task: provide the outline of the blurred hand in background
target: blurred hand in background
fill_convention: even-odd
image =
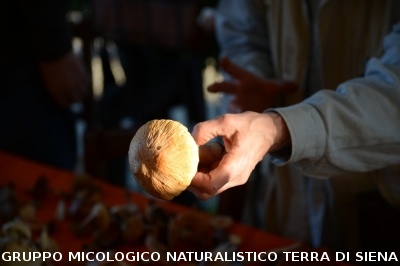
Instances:
[[[215,83],[208,87],[208,91],[215,93],[219,92],[234,95],[228,107],[228,111],[231,113],[240,113],[246,111],[262,112],[264,110],[275,106],[280,95],[287,93],[292,93],[298,90],[298,84],[294,82],[275,79],[266,80],[258,77],[235,64],[225,57],[221,59],[220,65],[222,69],[234,79],[233,81],[224,81],[217,83]]]
[[[62,108],[69,108],[71,104],[82,101],[88,95],[90,81],[89,76],[81,59],[71,51],[70,52],[55,60],[51,61],[42,61],[38,64],[41,72],[44,84],[50,93],[54,101]]]

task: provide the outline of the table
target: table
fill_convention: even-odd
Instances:
[[[18,190],[23,194],[34,186],[38,176],[46,176],[50,187],[57,190],[67,192],[70,190],[72,181],[75,176],[73,173],[35,162],[6,153],[0,152],[0,185],[3,186],[9,182],[13,182]],[[239,250],[253,252],[263,252],[293,245],[296,241],[282,237],[241,224],[235,223],[230,230],[234,234],[241,236],[242,240]],[[68,221],[61,221],[57,223],[57,229],[52,236],[56,240],[60,247],[61,253],[76,252],[81,251],[82,246],[87,239],[74,236],[71,232]],[[94,181],[103,189],[105,203],[110,206],[125,202],[125,191],[121,188],[115,187],[100,180]],[[44,208],[37,210],[37,218],[43,221],[47,221],[53,218],[56,206],[56,199],[52,200],[50,199]],[[175,204],[165,201],[156,202],[170,212],[177,213],[187,210],[187,207]],[[133,201],[140,206],[144,206],[149,202],[149,198],[141,194],[132,193],[132,197]]]

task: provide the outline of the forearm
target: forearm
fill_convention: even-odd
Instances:
[[[286,108],[281,108],[274,110],[282,116],[286,123],[291,136],[292,148],[286,157],[272,157],[273,162],[280,165],[291,162],[296,163],[305,174],[316,176],[332,176],[344,171],[369,171],[400,163],[400,122],[400,64],[400,27],[399,24],[385,40],[385,54],[379,59],[371,59],[368,63],[364,77],[349,81],[339,86],[336,92],[328,91],[321,91],[298,105]]]

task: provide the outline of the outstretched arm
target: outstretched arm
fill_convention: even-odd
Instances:
[[[369,171],[400,163],[400,23],[384,40],[385,54],[379,59],[372,59],[368,62],[364,77],[348,81],[340,86],[336,91],[321,91],[303,102],[293,106],[269,110],[262,114],[250,112],[226,115],[198,124],[193,131],[193,136],[200,147],[200,161],[206,162],[208,167],[201,168],[194,178],[189,188],[198,198],[206,199],[231,187],[244,184],[255,166],[265,154],[271,153],[273,162],[279,165],[294,163],[307,175],[319,177],[330,177],[345,171]],[[204,145],[216,136],[222,136],[227,152],[216,156]]]

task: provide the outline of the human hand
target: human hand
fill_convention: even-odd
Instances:
[[[288,130],[284,121],[277,113],[265,113],[245,112],[240,114],[226,114],[211,120],[200,123],[195,126],[192,133],[194,139],[199,146],[199,153],[200,159],[199,168],[188,189],[200,199],[207,199],[222,192],[226,189],[246,183],[251,173],[257,164],[267,152],[274,151],[291,144]],[[225,148],[225,152],[220,148],[218,149],[219,144],[211,143],[206,143],[218,136],[222,137]]]
[[[89,91],[89,77],[82,61],[71,51],[59,59],[50,62],[40,61],[39,66],[42,76],[45,85],[55,102],[62,108],[69,108],[72,103],[82,101]]]
[[[229,104],[228,108],[228,112],[233,113],[239,113],[245,111],[261,112],[274,106],[280,95],[294,92],[299,88],[296,82],[284,81],[276,79],[264,80],[249,72],[241,68],[229,60],[227,57],[221,58],[220,67],[233,78],[236,79],[232,82],[224,81],[215,83],[208,87],[208,91],[216,93],[216,92],[220,92],[233,95],[233,98]]]

